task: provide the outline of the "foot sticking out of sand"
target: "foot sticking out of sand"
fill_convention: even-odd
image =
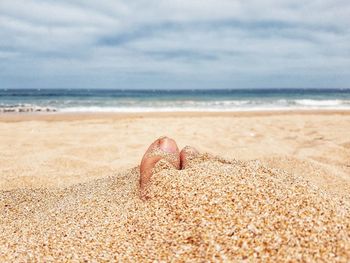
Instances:
[[[184,147],[180,152],[175,140],[164,136],[158,139],[151,144],[145,153],[142,159],[140,167],[140,195],[142,199],[147,199],[147,190],[155,165],[161,160],[165,161],[172,166],[177,169],[185,169],[193,159],[197,157],[199,153],[195,148],[188,146]]]

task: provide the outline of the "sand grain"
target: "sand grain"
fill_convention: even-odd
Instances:
[[[156,168],[156,174],[151,178],[150,201],[144,202],[138,198],[138,171],[137,167],[125,173],[62,189],[17,190],[1,193],[1,211],[0,218],[2,233],[0,243],[1,259],[6,261],[95,260],[101,261],[120,260],[136,261],[169,260],[181,261],[188,260],[198,261],[207,260],[254,260],[287,261],[293,259],[308,261],[320,260],[345,262],[350,260],[350,216],[348,203],[329,195],[300,177],[265,167],[259,162],[223,161],[219,159],[209,159],[205,156],[191,163],[190,168],[179,171],[170,167],[166,168],[160,163]]]

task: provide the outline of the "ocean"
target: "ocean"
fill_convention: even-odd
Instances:
[[[92,90],[84,89],[35,89],[0,90],[0,112],[18,112],[47,111],[70,112],[157,112],[161,111],[165,112],[170,111],[246,111],[279,110],[289,110],[300,109],[304,110],[313,109],[350,109],[350,89],[268,89],[216,90],[106,90],[96,89]]]

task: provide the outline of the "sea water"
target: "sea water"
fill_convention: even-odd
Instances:
[[[92,90],[84,89],[42,89],[38,90],[30,89],[4,90],[0,90],[0,108],[33,107],[41,107],[53,109],[60,112],[131,112],[186,111],[258,111],[262,110],[319,109],[350,109],[350,89],[266,89],[216,90],[110,90],[96,89]]]

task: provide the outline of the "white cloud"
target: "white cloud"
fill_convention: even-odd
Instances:
[[[189,82],[194,78],[201,78],[209,83],[222,79],[229,88],[229,82],[239,82],[243,86],[263,86],[276,85],[271,76],[297,75],[299,79],[295,83],[300,87],[304,77],[306,86],[310,84],[308,74],[312,74],[313,85],[320,87],[336,74],[344,87],[350,80],[350,74],[347,69],[350,68],[350,2],[339,0],[310,1],[306,2],[266,0],[234,1],[230,0],[184,1],[177,0],[171,1],[139,0],[135,1],[81,0],[71,1],[13,0],[0,2],[0,81],[5,88],[23,86],[22,79],[32,79],[33,75],[37,76],[33,83],[27,82],[27,86],[52,84],[57,76],[63,80],[65,75],[68,86],[75,87],[75,83],[70,79],[91,78],[91,85],[98,83],[117,88],[121,84],[126,87],[136,79],[140,88],[161,85],[161,76],[165,75],[174,80],[182,79]],[[257,76],[264,79],[265,83],[246,81]],[[150,76],[145,77],[145,72],[149,72]],[[140,83],[140,78],[146,80]]]

